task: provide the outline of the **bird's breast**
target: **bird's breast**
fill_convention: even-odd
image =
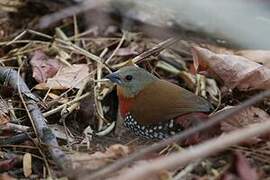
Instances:
[[[175,134],[183,130],[183,127],[182,127],[175,123],[174,119],[170,120],[171,121],[156,123],[157,124],[146,125],[140,124],[138,120],[134,118],[134,116],[130,113],[129,112],[125,114],[124,119],[124,126],[126,127],[136,134],[136,135],[141,136],[148,139],[163,139]]]
[[[133,103],[134,105],[134,99],[130,98],[127,98],[121,95],[118,95],[119,103],[120,112],[121,116],[122,117],[124,118],[127,113],[130,112],[130,108],[131,110]]]

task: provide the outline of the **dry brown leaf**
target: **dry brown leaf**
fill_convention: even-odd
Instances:
[[[30,153],[25,153],[23,157],[23,169],[24,175],[25,177],[29,177],[32,173],[32,157]]]
[[[115,172],[114,176],[109,178],[111,180],[122,180],[123,178],[123,176],[130,176],[127,174],[132,173],[138,169],[135,169],[139,166],[143,165],[146,163],[148,163],[152,161],[150,160],[138,160],[140,161],[136,161],[132,166],[125,167],[119,171]],[[172,175],[174,174],[170,171],[165,169],[161,171],[156,171],[150,174],[148,173],[146,173],[146,176],[142,177],[140,177],[140,180],[168,180],[173,179]],[[138,178],[134,177],[130,179],[136,179]]]
[[[255,169],[251,167],[247,159],[243,154],[239,152],[235,152],[235,167],[238,175],[241,179],[242,180],[259,180],[258,175]]]
[[[5,160],[1,160],[0,163],[0,170],[4,171],[8,171],[14,168],[18,163],[18,159],[16,157],[12,157],[9,159]]]
[[[206,49],[198,47],[193,47],[194,64],[197,66],[203,66],[203,70],[207,70],[210,74],[222,80],[227,87],[232,89],[237,88],[244,91],[251,90],[259,90],[270,89],[270,69],[262,65],[240,56],[234,55],[220,54],[216,54]],[[196,68],[199,69],[201,68]]]
[[[236,179],[247,180],[257,180],[259,179],[258,174],[256,171],[256,169],[252,168],[246,157],[240,152],[238,151],[237,150],[234,154],[233,167],[227,170],[229,171],[225,173],[221,179],[224,180]],[[233,172],[229,172],[230,169]]]
[[[266,50],[240,50],[242,51],[238,51],[234,54],[242,56],[254,61],[263,65],[269,68],[270,68],[270,51]]]
[[[254,107],[250,107],[248,108],[237,115],[232,117],[228,120],[225,121],[221,123],[222,127],[221,125],[222,130],[226,132],[234,130],[240,128],[245,127],[248,125],[256,123],[260,123],[265,121],[270,120],[270,117],[266,112],[259,108]],[[226,111],[225,109],[224,111]]]
[[[79,89],[88,79],[87,78],[89,74],[89,72],[88,74],[89,69],[87,64],[73,64],[72,66],[68,66],[62,67],[54,77],[48,79],[46,83],[41,83],[35,86],[36,89],[62,89],[62,90],[71,88],[75,88]]]
[[[7,173],[2,173],[4,174],[0,174],[0,180],[16,180],[16,179],[12,177]]]
[[[209,49],[211,51],[218,54],[234,54],[234,51],[231,49],[230,49],[223,47],[218,46],[209,44],[201,44],[200,46],[203,48]]]
[[[48,57],[43,51],[39,50],[38,50],[34,52],[32,57],[30,61],[31,67],[32,65],[33,74],[33,78],[39,83],[46,82],[47,79],[54,76],[57,72],[61,66],[61,63],[55,58]]]
[[[129,147],[119,144],[114,144],[107,149],[106,152],[102,152],[98,151],[93,154],[80,153],[72,155],[71,157],[73,164],[75,168],[78,168],[82,167],[88,169],[96,169],[110,162],[114,159],[128,155],[131,151]]]
[[[263,65],[269,68],[270,68],[270,51],[268,50],[241,50],[235,51],[231,49],[226,48],[213,45],[208,44],[204,44],[200,46],[204,48],[205,48],[217,54],[221,54],[236,55],[242,56],[250,60]]]
[[[221,123],[221,130],[224,132],[229,132],[255,123],[259,123],[270,120],[270,115],[266,113],[266,112],[259,108],[254,107],[250,107],[245,110],[244,110],[240,113]],[[256,137],[251,140],[249,140],[244,144],[248,143],[249,144],[253,144],[258,142],[261,141],[261,138],[256,138]],[[222,113],[222,111],[226,111],[226,108],[225,110],[221,110],[220,113]]]

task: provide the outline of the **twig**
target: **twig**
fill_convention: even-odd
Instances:
[[[42,140],[44,142],[46,142],[46,140],[50,142],[50,144],[55,144],[54,141],[55,140],[56,140],[56,137],[53,138],[51,142],[48,137],[46,139],[45,137],[47,136],[41,136],[42,134],[40,133],[41,131],[38,126],[39,125],[41,125],[42,128],[42,124],[44,120],[46,126],[46,119],[42,119],[38,116],[42,113],[39,110],[38,106],[33,107],[31,108],[34,108],[40,112],[36,114],[38,115],[34,115],[31,111],[30,113],[30,108],[31,106],[28,105],[28,103],[38,102],[38,100],[34,95],[30,94],[31,92],[31,90],[29,94],[25,94],[22,91],[22,88],[17,88],[20,98],[25,109],[28,117],[31,123],[34,130],[34,132],[38,140],[39,141],[34,141],[32,138],[32,141],[38,149],[39,152],[42,157],[42,158],[47,169],[48,173],[49,176],[52,177],[52,175],[50,167],[47,159],[44,152],[44,149],[41,149]],[[22,79],[20,76],[20,71],[22,67],[23,63],[22,62],[18,70],[16,79],[17,81],[17,86],[20,87],[20,83]],[[54,155],[55,159],[59,159],[58,156],[59,158],[58,154],[51,153]],[[29,90],[25,83],[26,90],[28,90],[29,92]],[[31,100],[24,98],[25,95]],[[64,167],[60,166],[58,164],[56,164],[63,169],[65,169]],[[48,148],[49,151],[53,149],[52,148]],[[56,145],[58,146],[57,141],[56,141]],[[23,83],[25,82],[23,81],[22,81]],[[54,135],[53,132],[52,135]],[[30,135],[29,138],[31,138]]]
[[[44,117],[47,117],[57,112],[61,111],[64,107],[75,103],[88,96],[92,93],[89,92],[87,93],[86,93],[83,95],[77,98],[73,99],[73,100],[61,105],[56,108],[51,110],[44,113],[43,114]]]
[[[101,101],[99,100],[98,99],[98,95],[100,91],[101,86],[101,82],[98,82],[96,86],[93,88],[94,92],[94,97],[96,109],[96,111],[98,115],[98,130],[101,130],[103,126],[104,120],[103,122],[104,116],[104,115]],[[97,73],[96,77],[97,79],[95,80],[100,80],[102,77],[102,66],[99,64],[97,64]],[[102,63],[104,61],[103,58],[106,54],[108,52],[108,48],[105,48],[101,53],[99,57],[102,59]]]
[[[200,131],[205,130],[221,122],[222,121],[239,113],[246,108],[261,101],[264,98],[270,96],[270,91],[265,91],[251,98],[240,105],[236,106],[236,107],[222,113],[220,113],[209,118],[209,120],[204,123],[200,124],[197,126],[186,130],[181,133],[164,140],[160,141],[160,142],[147,147],[143,148],[128,156],[124,158],[118,160],[113,163],[101,168],[95,172],[91,172],[91,175],[87,170],[79,174],[83,175],[80,177],[88,177],[86,178],[90,180],[92,179],[96,179],[104,177],[110,173],[111,173],[120,169],[123,167],[128,165],[134,161],[137,160],[142,157],[148,153],[161,149],[174,142],[179,142],[192,135]]]
[[[105,64],[109,64],[112,59],[120,48],[124,42],[126,37],[126,33],[124,30],[123,33],[122,37],[117,46],[113,52],[110,56],[105,62]]]
[[[28,130],[31,128],[29,126],[25,126],[12,123],[7,123],[4,127],[8,129],[10,129],[18,131],[22,131],[23,132]]]
[[[197,167],[201,161],[199,160],[197,161],[196,161],[188,165],[180,172],[175,176],[174,175],[173,180],[177,180],[186,179],[187,175]]]
[[[111,71],[109,67],[106,64],[102,63],[101,58],[91,53],[80,47],[75,44],[71,43],[68,39],[68,41],[65,41],[61,39],[52,37],[52,36],[33,30],[29,29],[24,31],[23,31],[20,35],[14,38],[11,42],[14,43],[20,38],[26,34],[28,33],[42,37],[48,39],[52,41],[53,39],[56,42],[63,44],[67,46],[66,48],[74,51],[79,54],[81,54],[89,58],[98,63],[102,64],[102,66],[108,70],[111,74]]]
[[[32,94],[27,86],[23,80],[18,74],[15,70],[7,68],[1,67],[0,68],[0,79],[4,80],[11,86],[21,92],[22,95],[25,101],[25,104],[29,110],[29,118],[31,118],[33,122],[33,125],[37,131],[37,135],[40,137],[41,141],[48,145],[48,149],[52,157],[56,163],[60,168],[65,169],[71,167],[70,163],[63,152],[60,148],[57,141],[55,136],[49,128],[45,122],[45,119],[42,114],[38,107],[37,102],[37,98]]]
[[[138,63],[142,61],[146,58],[154,54],[158,53],[167,48],[178,41],[180,39],[176,38],[170,38],[156,45],[152,48],[135,57],[132,61],[135,63]]]
[[[26,132],[16,135],[6,138],[0,138],[0,145],[15,144],[19,144],[25,142],[26,140],[30,140],[30,137],[34,135],[34,133],[27,133]]]
[[[204,158],[221,151],[231,146],[242,142],[250,138],[262,135],[270,131],[270,121],[266,121],[264,122],[251,125],[248,127],[233,131],[229,133],[207,141],[201,144],[196,145],[185,150],[179,153],[173,153],[165,157],[159,158],[150,162],[145,163],[128,170],[118,178],[121,179],[130,179],[128,180],[142,179],[147,176],[157,173],[161,170],[175,168],[188,163],[197,159]]]

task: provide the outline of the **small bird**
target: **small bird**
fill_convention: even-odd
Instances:
[[[150,139],[163,139],[182,131],[187,128],[200,123],[202,119],[206,119],[208,117],[208,113],[213,109],[212,105],[206,100],[181,87],[167,81],[162,80],[143,69],[135,66],[125,66],[117,71],[106,76],[110,81],[117,84],[117,93],[120,109],[120,114],[124,121],[124,126],[125,126],[137,135]],[[193,137],[194,142],[197,137]],[[189,142],[188,144],[193,144]]]

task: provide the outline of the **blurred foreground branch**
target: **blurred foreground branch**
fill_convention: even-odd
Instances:
[[[265,98],[270,96],[270,92],[269,90],[261,93],[253,97],[239,105],[234,108],[233,108],[221,113],[219,113],[209,118],[209,120],[204,123],[192,128],[186,130],[181,133],[164,140],[160,141],[160,142],[144,148],[139,150],[132,154],[124,158],[118,160],[113,163],[101,168],[95,172],[91,172],[91,174],[87,171],[80,173],[78,173],[82,175],[79,177],[83,177],[86,179],[95,179],[102,178],[111,173],[112,173],[117,170],[121,169],[121,168],[130,164],[134,161],[139,159],[145,155],[151,152],[153,152],[165,147],[170,144],[176,142],[180,142],[184,140],[186,138],[194,134],[203,130],[209,129],[211,127],[239,113],[243,110],[261,101]],[[237,140],[237,142],[239,141],[241,140]],[[253,133],[252,136],[254,135]]]
[[[173,169],[178,167],[183,166],[193,161],[203,158],[205,158],[228,148],[233,145],[238,144],[246,140],[251,138],[260,136],[270,132],[270,121],[266,121],[262,123],[253,124],[246,128],[239,129],[205,142],[201,144],[196,145],[189,148],[180,152],[174,153],[164,157],[159,158],[155,160],[149,162],[149,161],[129,169],[117,178],[122,179],[127,179],[132,180],[139,179],[143,179],[151,175],[158,174],[161,170],[168,169]]]
[[[132,19],[146,24],[157,26],[163,28],[168,28],[176,30],[180,27],[190,31],[207,34],[222,40],[223,39],[232,42],[245,48],[269,48],[270,45],[268,37],[268,33],[270,29],[270,13],[266,7],[270,6],[270,3],[266,1],[259,3],[256,1],[240,0],[236,1],[232,0],[222,0],[218,2],[211,0],[200,1],[194,0],[187,1],[183,0],[173,0],[169,1],[163,0],[147,0],[149,1],[139,0],[135,1],[129,0],[101,0],[97,1],[93,0],[86,0],[79,4],[45,16],[39,22],[38,28],[45,28],[60,20],[91,9],[101,10],[105,13],[111,13],[116,14],[123,19],[128,21]],[[234,25],[240,22],[242,23],[237,26]],[[153,32],[149,32],[150,36]],[[103,21],[106,22],[105,18]]]

